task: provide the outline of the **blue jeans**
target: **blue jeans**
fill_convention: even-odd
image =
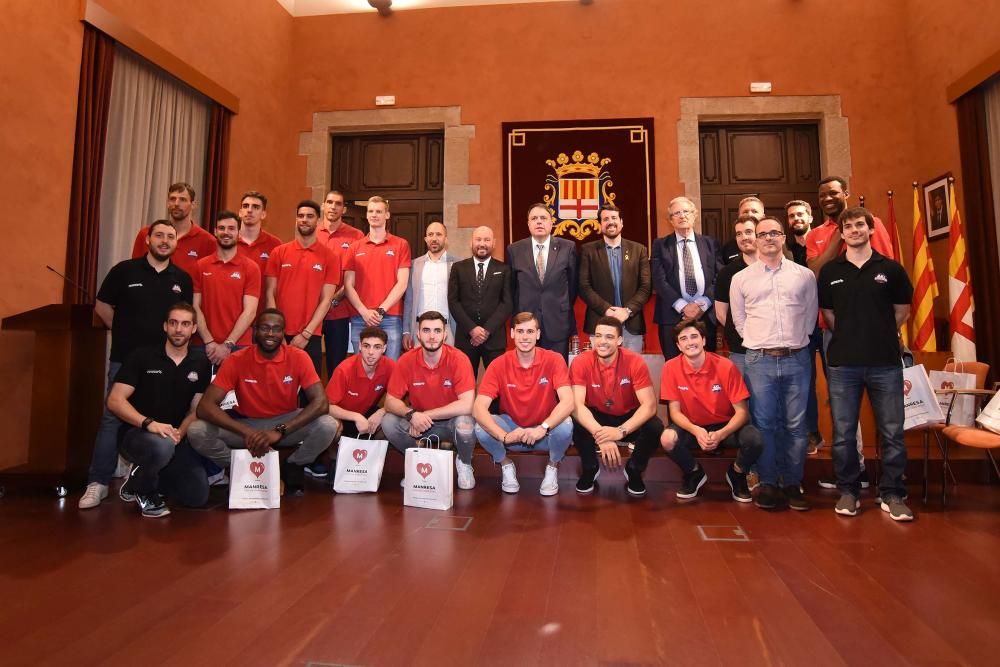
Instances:
[[[478,423],[475,429],[480,445],[492,456],[495,463],[499,464],[506,456],[508,451],[520,452],[537,451],[549,451],[550,462],[557,463],[563,459],[567,450],[572,443],[573,425],[572,419],[568,417],[551,429],[547,435],[531,447],[526,446],[521,443],[505,445],[488,433]],[[507,432],[521,427],[512,420],[507,414],[491,415],[497,424]]]
[[[809,433],[816,433],[819,431],[818,422],[818,404],[816,388],[817,373],[816,358],[816,352],[822,349],[822,332],[817,326],[814,331],[809,340],[810,362],[810,381],[806,414],[806,427]]]
[[[388,338],[385,355],[394,360],[398,360],[401,352],[402,340],[402,317],[397,315],[385,315],[379,326],[387,334]],[[350,317],[350,338],[353,351],[358,354],[360,348],[360,331],[367,326],[360,315]]]
[[[808,346],[791,355],[783,357],[768,356],[757,350],[746,350],[746,375],[750,391],[754,398],[751,410],[754,423],[763,435],[764,443],[763,451],[756,464],[761,484],[789,486],[798,486],[802,480],[808,436],[805,420],[810,373],[809,358],[810,352]]]
[[[437,436],[440,442],[453,442],[459,459],[465,464],[471,464],[475,445],[474,428],[474,420],[471,415],[461,415],[449,419],[433,420],[432,426],[422,433],[419,438],[415,438],[409,434],[410,421],[391,413],[386,413],[382,423],[382,430],[392,446],[405,455],[405,449],[418,447],[419,439],[430,436]]]
[[[101,418],[98,431],[95,439],[94,450],[88,474],[88,483],[95,482],[106,485],[110,483],[118,464],[118,435],[122,422],[105,406]],[[121,362],[110,361],[108,367],[107,388],[109,394],[115,377],[122,366]]]
[[[905,491],[903,476],[907,462],[903,427],[904,417],[902,365],[878,367],[848,366],[829,366],[828,377],[834,435],[832,455],[838,490],[859,497],[861,470],[857,453],[857,433],[862,392],[867,389],[881,440],[881,465],[882,473],[879,485],[882,496],[902,497]]]

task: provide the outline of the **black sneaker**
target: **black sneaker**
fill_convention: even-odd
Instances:
[[[753,500],[748,485],[746,473],[737,473],[733,466],[730,466],[726,474],[726,480],[731,490],[732,498],[736,501],[742,503],[749,503]]]
[[[799,485],[787,486],[783,488],[783,493],[788,503],[790,509],[798,511],[807,511],[812,508],[804,496]]]
[[[641,497],[646,494],[646,488],[640,472],[634,469],[630,469],[629,465],[624,466],[624,474],[626,481],[626,490],[630,496]]]
[[[328,467],[319,461],[318,460],[305,466],[304,470],[305,474],[315,478],[326,478],[329,473]]]
[[[304,466],[286,461],[281,466],[281,478],[285,485],[285,495],[289,497],[300,497],[304,495]]]
[[[142,516],[153,518],[159,518],[169,515],[170,511],[163,499],[157,492],[149,495],[136,495],[135,500],[140,509]]]
[[[588,494],[594,491],[596,481],[600,474],[600,467],[593,470],[582,470],[581,475],[576,484],[576,492],[582,494]]]
[[[776,509],[778,505],[780,495],[776,486],[769,484],[761,484],[758,488],[753,500],[754,504],[759,508],[769,510]]]
[[[676,497],[683,499],[688,499],[696,497],[700,489],[707,481],[707,476],[702,468],[698,467],[693,471],[684,475],[683,481],[681,487],[676,493]]]
[[[133,464],[129,472],[126,476],[119,489],[119,496],[122,501],[127,502],[135,502],[137,494],[134,489],[134,477],[138,470],[138,466]]]

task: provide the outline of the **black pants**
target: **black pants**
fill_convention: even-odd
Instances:
[[[568,362],[569,340],[568,338],[557,340],[545,338],[544,333],[538,342],[538,347],[548,350],[554,351],[558,353]]]
[[[478,374],[479,364],[482,362],[484,370],[497,358],[503,354],[506,350],[502,347],[498,349],[486,349],[483,345],[475,346],[471,345],[467,338],[463,340],[456,338],[456,343],[455,347],[465,354],[469,359],[471,363],[474,377]]]
[[[760,456],[763,449],[763,437],[759,430],[753,425],[748,423],[735,432],[726,437],[712,453],[717,455],[724,449],[739,448],[735,461],[743,472],[747,472]],[[675,425],[667,427],[677,433],[678,440],[673,449],[667,453],[668,457],[686,474],[694,471],[697,466],[693,450],[700,450],[696,438],[689,432]],[[724,423],[703,427],[709,431],[715,431],[725,427]]]
[[[186,438],[175,446],[173,441],[134,427],[128,427],[119,443],[119,451],[125,459],[139,467],[132,481],[135,492],[141,495],[150,495],[156,492],[183,506],[202,507],[208,501],[209,486],[203,460],[190,446]]]
[[[666,361],[679,355],[679,351],[674,340],[673,333],[674,324],[660,324],[658,327],[658,335],[662,353]],[[705,316],[698,320],[706,326],[706,339],[705,350],[713,352],[716,350],[716,336],[717,326],[709,317]]]
[[[662,421],[654,415],[637,429],[623,438],[626,441],[635,443],[635,448],[627,464],[628,469],[641,473],[646,469],[650,456],[654,453],[659,445],[659,439],[664,427]],[[578,423],[574,421],[573,441],[581,460],[581,466],[583,474],[596,471],[599,466],[597,447],[593,435]],[[631,418],[635,411],[620,416],[610,415],[591,408],[592,416],[603,426],[619,426]]]
[[[323,337],[326,349],[325,353],[328,378],[332,378],[333,372],[342,361],[346,358],[349,339],[349,329],[350,317],[323,321]]]
[[[309,339],[304,350],[309,356],[314,366],[317,375],[321,375],[322,367],[322,337],[313,334]],[[295,336],[293,335],[286,335],[286,343],[291,343]]]

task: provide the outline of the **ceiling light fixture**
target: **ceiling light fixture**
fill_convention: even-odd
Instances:
[[[377,10],[380,15],[384,17],[389,17],[392,13],[391,7],[392,3],[392,0],[368,0],[368,4],[372,7]]]

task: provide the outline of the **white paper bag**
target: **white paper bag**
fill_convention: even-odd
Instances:
[[[995,433],[1000,434],[1000,392],[996,392],[981,413],[977,416],[976,421],[982,427]]]
[[[339,440],[333,489],[338,493],[352,493],[377,492],[380,483],[389,441],[343,437]]]
[[[267,452],[264,457],[254,458],[247,449],[233,449],[232,454],[230,476],[230,486],[229,509],[275,509],[280,507],[280,470],[278,452],[274,450]]]
[[[971,395],[960,395],[956,396],[950,393],[937,394],[937,400],[950,425],[973,426],[975,418],[975,397]],[[974,374],[961,372],[962,367],[960,361],[953,366],[960,372],[946,371],[930,371],[929,378],[932,386],[935,390],[944,389],[975,389],[976,379]],[[948,414],[949,406],[951,410],[950,418]]]
[[[944,421],[944,417],[931,386],[928,376],[922,364],[903,368],[904,418],[904,431],[930,423],[939,423]]]
[[[453,506],[454,492],[454,451],[432,447],[430,441],[433,437],[418,442],[418,447],[407,449],[405,453],[404,505],[429,509],[446,510]]]

